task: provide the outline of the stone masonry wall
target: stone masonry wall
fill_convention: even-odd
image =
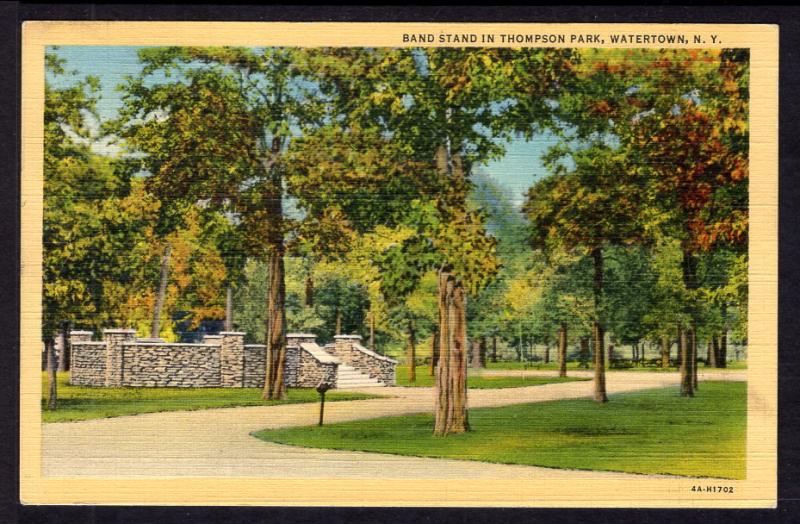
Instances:
[[[323,382],[328,384],[335,385],[337,380],[337,370],[338,364],[334,362],[321,362],[314,355],[303,348],[299,352],[298,375],[295,387],[314,388]]]
[[[220,372],[220,352],[221,346],[208,344],[133,343],[123,343],[124,353],[124,362],[121,382],[123,386],[148,387],[220,387],[222,383],[222,376]]]
[[[306,387],[310,388],[317,387],[321,382],[336,385],[339,360],[330,355],[316,344],[316,335],[307,333],[289,333],[287,337],[287,352],[285,374],[286,385],[290,387]]]
[[[379,381],[386,385],[396,385],[396,371],[397,361],[388,357],[379,354],[364,347],[360,343],[362,338],[358,335],[336,335],[333,347],[325,347],[329,352],[339,358],[343,362]]]
[[[70,342],[72,350],[70,356],[70,383],[75,385],[88,386],[103,386],[105,382],[106,343],[99,341],[91,341],[92,332],[84,331],[71,331],[70,336]]]
[[[245,371],[245,364],[244,339],[245,333],[241,332],[220,332],[221,344],[219,360],[220,378],[220,385],[223,387],[243,387]]]
[[[93,342],[91,332],[71,332],[72,355],[70,380],[72,384],[92,386],[173,387],[263,387],[265,379],[266,347],[258,344],[244,345],[244,333],[230,332],[207,336],[201,344],[174,344],[154,341],[150,339],[136,339],[134,329],[108,329],[103,331],[103,341]],[[316,387],[322,382],[336,385],[339,359],[317,345],[313,334],[288,334],[285,383],[290,387]],[[394,361],[364,349],[354,349],[353,344],[343,344],[337,340],[337,348],[358,368],[369,365],[374,369],[372,375],[389,384],[394,382]]]
[[[244,387],[254,387],[263,388],[265,383],[266,361],[266,345],[244,345]]]
[[[103,339],[106,344],[105,385],[115,387],[122,386],[125,343],[135,341],[135,330],[131,329],[105,329],[103,332]]]

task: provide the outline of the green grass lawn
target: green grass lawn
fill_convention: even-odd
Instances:
[[[545,364],[542,362],[531,362],[527,363],[512,361],[493,363],[487,361],[487,369],[494,370],[558,370],[558,362],[552,362]],[[727,363],[727,368],[706,367],[703,363],[699,363],[698,371],[705,372],[718,372],[726,370],[747,370],[747,361],[734,361]],[[660,367],[644,366],[627,368],[606,368],[612,371],[664,372],[676,372],[680,370],[676,367],[671,367],[664,369]],[[579,368],[579,362],[567,362],[567,370],[579,370],[587,368]],[[592,363],[587,370],[592,369]]]
[[[676,387],[613,395],[609,403],[601,406],[588,399],[558,401],[493,408],[470,409],[469,416],[471,432],[444,437],[432,437],[433,415],[427,414],[384,418],[328,425],[260,431],[254,436],[266,441],[308,447],[366,451],[392,454],[456,459],[562,468],[741,479],[745,477],[746,382],[701,382],[697,397],[681,398]]]
[[[265,401],[261,399],[262,390],[258,388],[168,388],[96,387],[73,386],[68,383],[69,373],[58,373],[57,391],[58,395],[58,408],[53,411],[46,409],[47,384],[47,374],[43,372],[42,393],[42,422],[62,422],[114,417],[126,415],[168,411],[191,410],[246,406],[257,406],[290,403],[315,402],[320,398],[314,389],[288,389],[288,399],[281,401]],[[375,398],[380,395],[331,391],[326,394],[326,401],[353,400]]]
[[[468,388],[477,389],[509,388],[535,386],[554,383],[588,380],[588,378],[570,377],[561,378],[555,377],[488,377],[468,375],[467,382]],[[407,387],[433,387],[435,384],[435,377],[430,375],[428,366],[417,366],[416,371],[416,381],[412,383],[408,381],[408,366],[398,366],[396,376],[396,385]]]

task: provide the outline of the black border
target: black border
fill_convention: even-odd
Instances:
[[[6,414],[0,422],[0,442],[2,446],[0,486],[0,522],[213,522],[246,523],[262,521],[347,523],[355,521],[427,523],[431,522],[490,521],[506,522],[545,521],[570,523],[603,521],[647,523],[656,521],[709,522],[791,521],[791,515],[800,509],[800,451],[798,403],[800,399],[800,359],[796,341],[800,339],[800,324],[796,320],[799,300],[795,283],[800,281],[800,244],[797,240],[798,222],[792,215],[800,198],[798,154],[800,147],[800,104],[795,86],[800,85],[800,9],[793,7],[759,6],[671,6],[660,4],[633,6],[477,6],[473,7],[429,6],[225,6],[209,4],[180,5],[114,4],[57,4],[0,2],[0,101],[0,123],[5,132],[0,140],[0,156],[3,160],[0,179],[0,236],[5,247],[0,274],[0,320],[5,343],[0,348],[0,413]],[[562,22],[612,23],[621,22],[648,23],[764,23],[780,25],[780,128],[779,335],[779,510],[570,510],[556,509],[305,508],[199,508],[161,507],[23,506],[19,503],[18,434],[19,404],[19,245],[20,223],[19,167],[21,25],[25,20],[302,21]]]

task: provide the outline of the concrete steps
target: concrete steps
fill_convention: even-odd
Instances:
[[[368,387],[382,387],[385,385],[376,379],[372,378],[356,369],[351,366],[342,363],[338,366],[337,381],[336,388],[339,389]]]

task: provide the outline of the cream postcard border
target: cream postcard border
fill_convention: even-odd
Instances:
[[[778,181],[778,27],[769,25],[723,24],[528,24],[187,22],[57,22],[31,21],[23,24],[22,71],[22,113],[20,369],[20,498],[26,504],[394,506],[717,507],[775,507],[777,494],[777,315]],[[545,483],[534,479],[502,480],[395,480],[376,477],[367,480],[223,478],[219,477],[151,479],[79,478],[46,477],[42,475],[40,398],[41,394],[40,351],[42,260],[44,50],[47,45],[94,45],[384,46],[388,47],[446,45],[402,43],[403,33],[450,34],[476,33],[478,43],[454,44],[462,47],[483,45],[481,34],[565,34],[565,44],[543,44],[552,47],[738,47],[751,49],[750,184],[747,479],[718,483],[734,487],[734,493],[694,493],[689,490],[698,482],[690,478],[643,479],[638,481],[592,478],[588,471],[586,483],[552,480]],[[610,44],[610,34],[686,35],[689,44]],[[569,43],[572,34],[599,34],[605,44]],[[491,45],[498,47],[520,46],[500,42],[499,35]],[[695,34],[705,43],[693,44]]]

